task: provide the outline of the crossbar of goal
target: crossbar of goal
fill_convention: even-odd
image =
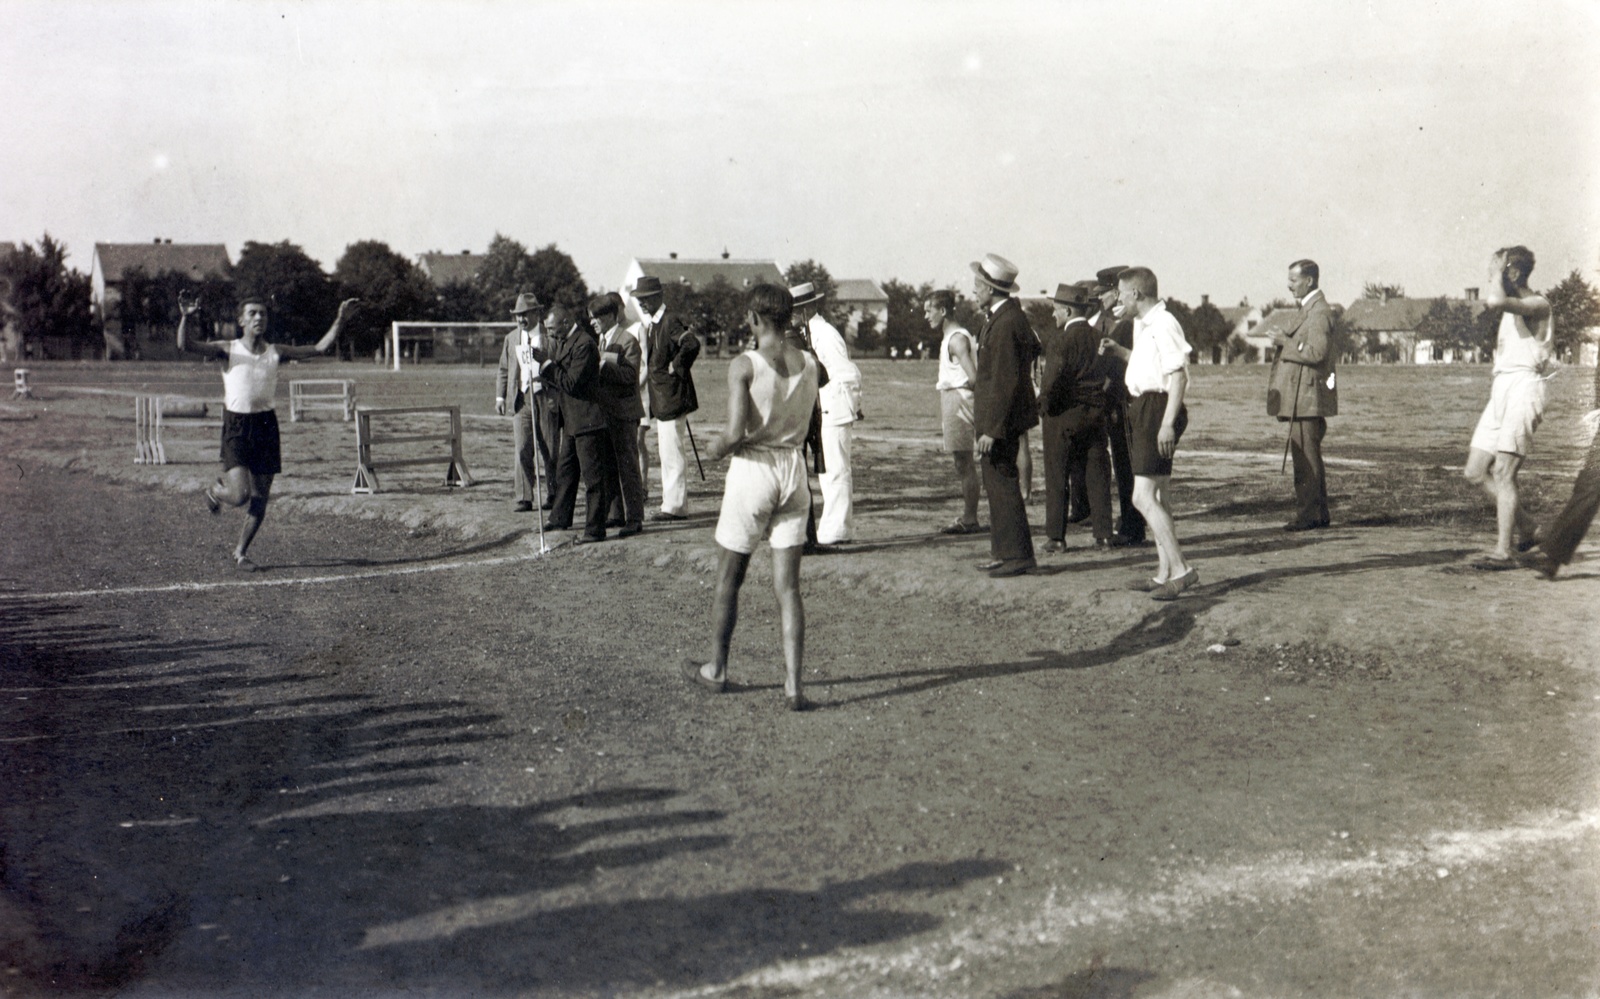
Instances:
[[[462,346],[470,346],[480,362],[499,359],[496,354],[502,334],[516,328],[516,322],[459,322],[393,321],[391,325],[390,349],[393,371],[400,371],[404,361],[409,359],[413,364],[441,360],[439,348],[446,344],[455,355],[452,359],[459,362],[466,356]],[[448,337],[439,337],[442,332]]]

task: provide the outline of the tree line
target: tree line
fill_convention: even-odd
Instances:
[[[21,357],[23,346],[54,338],[93,351],[102,345],[107,358],[138,356],[137,330],[157,336],[177,326],[179,293],[198,295],[204,315],[218,325],[232,321],[240,300],[265,299],[273,311],[273,337],[291,343],[312,343],[328,328],[342,298],[360,297],[363,307],[348,323],[340,346],[346,357],[366,356],[383,348],[392,321],[482,322],[507,320],[510,304],[522,291],[580,306],[591,292],[573,259],[553,243],[532,251],[515,239],[496,233],[473,276],[436,285],[418,264],[378,240],[349,243],[330,274],[293,242],[246,242],[228,273],[196,280],[183,273],[127,271],[113,315],[95,316],[88,276],[66,266],[67,248],[47,233],[36,243],[0,259],[0,312],[10,356]],[[889,279],[881,285],[888,298],[886,322],[869,313],[858,318],[853,343],[859,353],[925,349],[939,338],[925,323],[921,305],[938,285]],[[749,336],[744,326],[744,290],[719,277],[703,287],[667,284],[666,303],[714,346],[735,348]],[[1442,349],[1492,355],[1499,313],[1492,309],[1475,312],[1466,301],[1435,298],[1416,333]],[[1197,354],[1214,362],[1258,359],[1220,310],[1206,300],[1196,307],[1170,297],[1166,302]],[[1600,295],[1575,269],[1547,292],[1555,319],[1555,348],[1560,356],[1571,356],[1586,329],[1600,325]],[[791,264],[782,275],[788,284],[811,282],[825,295],[824,316],[843,330],[850,318],[835,300],[836,284],[825,265],[810,259]],[[1359,337],[1340,314],[1335,328],[1347,357],[1380,357],[1397,349],[1370,333]],[[949,285],[957,300],[956,320],[976,331],[982,321],[966,292]],[[1049,302],[1031,301],[1026,311],[1037,333],[1054,325]],[[1363,298],[1405,297],[1401,286],[1369,281]],[[1264,308],[1264,314],[1296,303],[1275,301]]]

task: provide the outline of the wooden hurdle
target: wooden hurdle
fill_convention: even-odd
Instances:
[[[181,402],[177,398],[158,395],[135,395],[136,451],[135,464],[169,464],[162,435],[168,426],[165,410],[174,403]],[[221,429],[221,421],[203,421],[199,419],[186,419],[181,423],[172,425],[191,428]],[[191,412],[198,409],[193,415],[204,418],[207,405],[191,400],[181,400]]]
[[[303,379],[290,381],[290,422],[299,422],[303,413],[309,410],[335,410],[341,412],[343,420],[347,422],[352,419],[355,406],[354,381],[346,379]]]
[[[463,457],[462,442],[462,425],[459,406],[433,406],[390,408],[368,408],[357,406],[355,412],[357,436],[358,464],[351,490],[353,494],[371,494],[379,490],[377,469],[437,463],[440,457],[397,459],[375,462],[372,455],[373,445],[423,442],[447,442],[450,446],[450,455],[444,483],[447,487],[471,486],[472,478]],[[447,434],[375,435],[372,429],[372,418],[399,416],[413,414],[447,415],[450,420]]]

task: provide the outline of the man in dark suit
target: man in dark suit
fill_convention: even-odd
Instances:
[[[534,350],[534,358],[543,365],[542,376],[558,385],[561,433],[555,476],[557,485],[549,522],[545,525],[546,531],[571,529],[580,477],[585,490],[586,516],[584,532],[574,543],[585,544],[606,539],[607,480],[615,473],[607,434],[608,418],[598,399],[600,388],[600,353],[594,332],[587,322],[576,322],[574,308],[558,300],[550,305],[543,325],[554,341]]]
[[[662,507],[653,520],[672,521],[684,519],[687,507],[687,456],[692,447],[686,418],[699,407],[690,370],[702,346],[682,318],[666,308],[659,278],[646,275],[637,280],[632,292],[640,315],[645,339],[644,353],[648,371],[646,380],[650,414],[656,421],[659,462],[662,472]]]
[[[1272,329],[1268,333],[1278,350],[1269,378],[1267,414],[1289,423],[1288,446],[1293,460],[1297,513],[1284,527],[1287,532],[1326,528],[1329,523],[1325,470],[1321,450],[1328,417],[1337,414],[1336,372],[1337,349],[1332,337],[1333,313],[1320,289],[1318,264],[1305,258],[1289,265],[1287,286],[1299,302],[1299,313],[1290,332]]]
[[[1125,544],[1143,544],[1146,537],[1146,523],[1133,502],[1134,479],[1126,427],[1128,398],[1124,378],[1126,364],[1116,352],[1106,351],[1102,357],[1106,374],[1106,419],[1109,450],[1117,487],[1119,516],[1116,526],[1116,535]],[[1118,313],[1118,277],[1127,267],[1120,265],[1100,269],[1096,275],[1096,291],[1102,307],[1090,321],[1098,337],[1109,339],[1130,352],[1133,344],[1133,321]]]
[[[974,422],[991,519],[991,560],[978,567],[997,578],[1019,575],[1034,570],[1036,563],[1017,462],[1022,434],[1038,423],[1037,405],[1030,374],[1039,346],[1020,304],[1015,299],[1017,267],[1003,258],[992,254],[973,264],[975,302],[985,319],[978,337],[977,377],[974,386]]]
[[[1095,281],[1059,285],[1053,298],[1057,328],[1043,336],[1044,365],[1041,397],[1046,493],[1046,552],[1063,552],[1065,527],[1068,522],[1069,481],[1075,478],[1083,483],[1084,500],[1097,546],[1113,544],[1110,504],[1111,467],[1107,451],[1106,425],[1105,364],[1098,350],[1099,338],[1086,317],[1099,306]]]
[[[641,532],[645,492],[637,450],[637,427],[645,412],[638,390],[641,346],[622,325],[623,301],[619,294],[612,292],[593,297],[588,304],[589,317],[599,341],[600,361],[596,399],[605,412],[608,426],[605,437],[612,452],[612,466],[616,473],[607,480],[607,527],[618,527],[620,538]]]

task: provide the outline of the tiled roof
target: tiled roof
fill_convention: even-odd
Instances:
[[[432,252],[419,254],[420,267],[437,288],[452,283],[466,283],[470,282],[486,259],[486,255],[465,253],[461,254],[451,254]]]
[[[142,268],[147,275],[153,276],[171,271],[181,273],[195,279],[211,275],[225,276],[231,266],[226,247],[222,244],[181,244],[152,242],[128,244],[96,243],[94,250],[106,282],[119,282],[130,268]]]
[[[840,279],[835,282],[835,301],[859,303],[888,303],[888,297],[876,283],[868,279]]]
[[[1255,307],[1247,306],[1232,306],[1230,307],[1218,307],[1218,310],[1226,321],[1231,325],[1236,325],[1253,311]]]
[[[686,283],[698,291],[710,285],[719,274],[736,289],[744,289],[761,282],[786,285],[782,274],[773,260],[674,259],[640,258],[638,264],[645,275],[656,277],[664,284]]]
[[[1363,298],[1353,303],[1345,310],[1344,317],[1352,329],[1358,331],[1414,331],[1429,312],[1435,299],[1395,298],[1384,300]],[[1475,318],[1488,307],[1482,300],[1446,299],[1452,305],[1467,303]]]

